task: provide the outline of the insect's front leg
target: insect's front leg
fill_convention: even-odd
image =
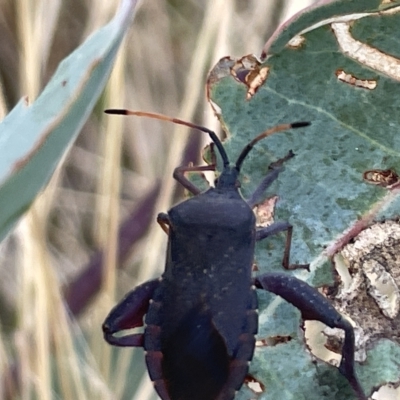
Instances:
[[[272,235],[275,235],[281,232],[286,232],[286,239],[284,255],[282,262],[283,267],[286,269],[292,269],[303,268],[308,269],[309,265],[307,264],[290,264],[290,252],[292,237],[292,233],[293,229],[292,225],[285,221],[278,221],[267,227],[257,228],[256,235],[256,240],[259,241],[264,239]],[[294,153],[290,150],[286,156],[269,165],[269,173],[264,178],[251,196],[247,201],[247,202],[252,209],[259,203],[265,191],[278,177],[279,173],[283,171],[283,163],[294,157]]]
[[[288,160],[294,157],[296,155],[290,150],[286,156],[272,163],[268,167],[269,171],[260,183],[249,199],[246,200],[250,208],[254,208],[263,198],[264,193],[273,182],[277,179],[279,175],[284,169],[283,164]]]
[[[214,149],[214,143],[211,143],[210,146],[211,164],[202,166],[182,166],[175,168],[173,175],[174,179],[176,179],[180,184],[194,195],[201,193],[201,190],[196,186],[188,179],[186,178],[185,173],[188,172],[195,172],[212,171],[216,171],[216,155]]]
[[[130,346],[137,347],[143,346],[143,334],[134,334],[117,337],[113,335],[121,331],[138,327],[143,326],[143,318],[148,309],[150,300],[159,284],[159,279],[154,279],[140,285],[126,295],[124,299],[111,310],[102,326],[104,337],[107,342],[112,345],[124,347]]]
[[[165,233],[168,235],[169,233],[170,224],[170,220],[168,214],[164,213],[159,213],[157,217],[157,222]]]
[[[342,357],[339,369],[342,375],[346,377],[352,387],[360,400],[367,400],[356,374],[354,364],[355,340],[353,327],[332,305],[325,297],[314,288],[302,281],[294,277],[281,273],[267,273],[255,278],[255,286],[266,290],[280,296],[300,310],[304,320],[317,320],[332,328],[338,328],[344,330],[345,336],[342,352]]]

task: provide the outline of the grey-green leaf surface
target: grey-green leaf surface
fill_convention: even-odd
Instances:
[[[118,49],[133,16],[137,0],[123,0],[118,12],[111,22],[93,34],[78,48],[60,64],[55,74],[35,102],[30,106],[26,105],[26,100],[22,99],[0,124],[0,241],[6,235],[23,213],[27,210],[37,194],[48,182],[59,161],[77,135],[93,108],[107,81]]]
[[[269,69],[267,78],[250,100],[246,99],[248,87],[229,73],[220,72],[230,66],[226,59],[220,63],[220,71],[209,82],[209,95],[228,134],[225,146],[233,162],[247,142],[268,128],[278,124],[299,121],[312,121],[310,127],[278,133],[260,142],[245,161],[242,173],[242,187],[245,198],[251,193],[267,172],[269,164],[293,150],[296,156],[285,163],[285,169],[269,189],[268,195],[277,194],[279,198],[274,211],[274,220],[288,220],[294,227],[291,258],[292,263],[311,263],[311,272],[295,271],[296,275],[314,285],[332,283],[332,266],[329,259],[341,245],[374,220],[398,216],[400,203],[399,190],[376,186],[363,181],[363,172],[374,169],[393,169],[400,173],[400,137],[398,133],[400,121],[400,29],[400,2],[341,0],[311,8],[282,27],[265,48],[268,55],[260,67]],[[283,333],[274,332],[274,336],[290,336],[294,342],[258,349],[250,370],[266,387],[261,399],[311,399],[352,398],[352,393],[333,367],[315,365],[305,352],[304,346],[299,346],[297,334],[289,334],[287,314],[280,313]],[[391,380],[399,381],[400,369],[398,363],[388,363],[379,369],[371,356],[358,370],[367,392]],[[279,235],[259,243],[256,256],[259,273],[281,269],[285,235]],[[280,324],[269,319],[269,306],[261,305],[260,310],[260,332]],[[379,350],[386,356],[399,351],[398,344],[388,341],[380,344]],[[331,391],[314,389],[325,370],[332,385]],[[291,372],[296,363],[302,371],[297,378]],[[371,352],[378,351],[373,343]],[[287,371],[286,384],[282,382]],[[299,316],[294,321],[299,326]]]

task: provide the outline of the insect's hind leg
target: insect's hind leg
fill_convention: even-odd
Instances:
[[[117,333],[121,331],[143,326],[143,318],[147,311],[155,290],[159,285],[160,279],[153,279],[138,286],[127,294],[123,300],[112,309],[103,323],[102,327],[104,338],[109,344],[122,347],[131,346],[135,347],[142,346],[144,342],[143,334],[132,334],[124,336],[113,336]]]
[[[314,288],[302,281],[292,276],[282,273],[267,273],[255,278],[254,283],[257,288],[261,288],[278,295],[300,310],[304,320],[317,320],[332,328],[338,328],[344,330],[345,336],[342,352],[342,358],[340,363],[339,370],[347,379],[360,400],[367,400],[363,390],[357,377],[355,371],[354,360],[355,344],[354,331],[351,325],[333,306],[325,297]]]

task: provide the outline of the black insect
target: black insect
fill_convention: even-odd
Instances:
[[[283,168],[282,163],[292,157],[292,153],[272,165],[270,171],[249,200],[245,201],[239,191],[239,176],[242,163],[254,145],[259,141],[275,132],[310,125],[304,122],[276,126],[255,137],[243,150],[234,165],[230,164],[227,154],[216,134],[206,128],[183,121],[155,114],[122,110],[106,110],[111,114],[136,115],[166,120],[191,127],[208,133],[218,150],[223,162],[223,170],[213,187],[203,193],[184,176],[187,171],[215,170],[215,165],[176,168],[173,177],[195,196],[158,215],[157,221],[168,234],[168,245],[165,270],[161,278],[152,280],[142,284],[129,293],[110,313],[103,324],[104,337],[108,343],[118,346],[141,346],[145,348],[148,372],[158,394],[164,400],[231,400],[240,388],[248,371],[248,365],[253,356],[258,325],[256,288],[265,289],[278,295],[298,308],[304,320],[318,320],[329,326],[344,329],[345,337],[339,370],[348,380],[360,400],[367,400],[354,371],[354,333],[351,324],[339,314],[324,296],[303,281],[283,273],[268,273],[252,279],[252,270],[255,242],[282,231],[287,231],[287,236],[283,264],[285,268],[290,268],[289,261],[292,227],[288,222],[277,222],[268,227],[257,228],[253,208],[264,191],[277,177]],[[145,325],[144,333],[115,336],[121,331]]]

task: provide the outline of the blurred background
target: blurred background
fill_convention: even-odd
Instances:
[[[143,349],[113,349],[103,341],[101,325],[110,309],[132,288],[145,280],[160,275],[164,266],[166,237],[155,221],[158,212],[165,211],[184,195],[172,178],[173,168],[183,163],[197,163],[205,136],[164,122],[130,117],[124,118],[104,115],[104,108],[126,108],[158,112],[204,125],[219,132],[218,122],[206,101],[205,84],[208,71],[224,56],[238,57],[252,53],[259,56],[265,43],[279,24],[313,2],[304,0],[168,0],[149,0],[140,2],[134,22],[120,52],[110,81],[95,110],[49,184],[11,235],[0,244],[0,399],[157,399],[155,393],[145,371]],[[24,95],[33,102],[51,77],[60,62],[94,31],[110,21],[118,6],[119,1],[59,0],[0,0],[0,118],[4,117]]]

